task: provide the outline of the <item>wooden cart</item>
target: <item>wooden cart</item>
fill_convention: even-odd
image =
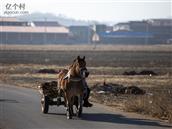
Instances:
[[[47,112],[48,114],[49,106],[58,105],[56,106],[64,105],[64,102],[61,102],[61,96],[59,96],[57,88],[57,83],[56,81],[52,81],[50,82],[46,82],[42,83],[39,87],[39,91],[41,94],[41,106],[42,112],[46,114]]]

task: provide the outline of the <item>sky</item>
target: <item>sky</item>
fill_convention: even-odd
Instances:
[[[5,0],[0,3],[1,8],[0,13],[1,16],[11,16],[13,15],[5,15],[3,11],[6,11],[5,5],[8,3],[12,4],[17,3],[25,3],[25,8],[29,13],[38,12],[48,13],[52,13],[56,15],[61,15],[79,20],[88,20],[105,21],[103,22],[110,21],[119,21],[138,20],[142,20],[152,18],[172,18],[172,0]]]

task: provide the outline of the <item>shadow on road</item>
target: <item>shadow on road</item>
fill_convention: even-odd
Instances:
[[[11,103],[20,103],[18,101],[10,99],[0,99],[0,102]]]
[[[52,115],[56,115],[65,116],[67,114],[63,113],[48,113],[46,114]]]
[[[128,118],[125,117],[121,115],[117,114],[105,114],[101,113],[97,114],[93,113],[88,114],[90,113],[84,113],[82,117],[83,120],[93,121],[100,122],[108,122],[112,123],[125,124],[133,125],[148,126],[166,127],[171,128],[172,126],[166,125],[162,125],[157,122],[153,121],[146,120],[144,119]]]

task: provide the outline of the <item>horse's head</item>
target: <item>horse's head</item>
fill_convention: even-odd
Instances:
[[[80,58],[80,56],[78,56],[77,59],[74,60],[74,65],[75,63],[74,67],[75,65],[75,70],[77,74],[78,75],[82,78],[84,78],[88,77],[89,73],[86,67],[85,55],[83,58]]]

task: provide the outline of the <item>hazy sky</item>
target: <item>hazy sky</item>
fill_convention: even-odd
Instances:
[[[61,14],[71,18],[79,19],[84,20],[88,20],[109,21],[120,21],[135,20],[139,20],[151,18],[170,18],[172,15],[172,0],[4,0],[1,4],[1,14],[2,16],[5,9],[6,2],[7,3],[25,3],[26,7],[26,10],[30,11],[28,12],[30,13],[35,12],[52,13],[57,15]]]

